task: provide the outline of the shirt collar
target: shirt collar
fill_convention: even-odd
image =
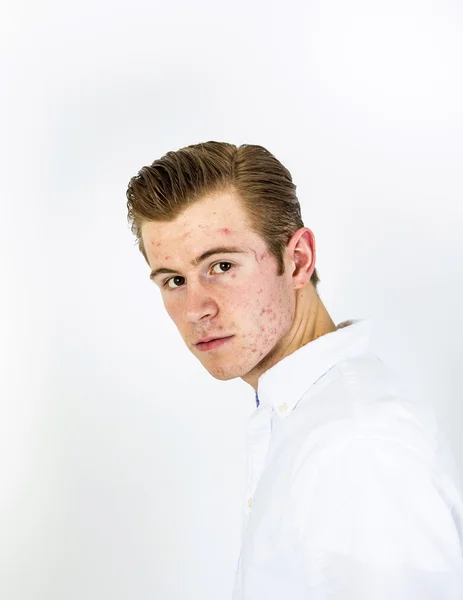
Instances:
[[[261,375],[258,381],[258,390],[256,394],[256,403],[258,408],[262,405],[269,405],[276,409],[281,408],[275,411],[283,418],[289,414],[309,387],[314,383],[332,367],[341,360],[361,354],[368,350],[370,342],[372,323],[372,318],[365,319],[352,319],[339,323],[334,331],[324,335],[308,343],[284,358]],[[285,410],[281,410],[282,405]]]

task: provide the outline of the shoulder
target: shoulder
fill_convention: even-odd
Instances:
[[[342,495],[342,511],[373,510],[386,513],[394,507],[409,505],[410,511],[418,502],[429,515],[436,509],[451,510],[454,505],[458,506],[463,518],[463,506],[456,486],[437,460],[432,436],[412,419],[402,417],[386,418],[382,415],[370,414],[366,416],[345,417],[328,424],[319,431],[317,439],[308,446],[300,448],[291,473],[290,497],[298,503],[319,502],[320,506],[338,501]]]
[[[319,422],[306,438],[301,437],[302,441],[298,448],[294,463],[294,476],[301,467],[307,470],[321,471],[331,463],[350,463],[365,467],[365,461],[373,461],[386,467],[392,465],[396,460],[400,463],[421,463],[423,468],[430,470],[438,469],[436,462],[436,441],[435,432],[425,425],[396,399],[391,399],[386,402],[371,402],[367,404],[360,399],[352,404],[341,414],[335,414],[325,420]]]
[[[422,445],[414,444],[404,436],[385,431],[384,424],[377,425],[369,419],[353,418],[344,418],[326,425],[319,430],[315,441],[308,447],[301,446],[300,450],[294,465],[293,477],[294,481],[312,472],[313,477],[321,477],[325,473],[339,470],[338,476],[345,475],[349,469],[351,477],[354,471],[364,474],[371,470],[385,474],[392,470],[397,478],[401,472],[406,473],[409,468],[419,468],[431,472],[435,470],[431,451],[425,452]]]
[[[418,455],[431,466],[436,462],[437,447],[439,443],[437,425],[432,410],[405,385],[406,379],[393,375],[374,354],[367,354],[343,360],[338,363],[330,379],[314,394],[310,395],[297,407],[300,424],[298,428],[300,443],[298,454],[298,461],[316,461],[320,465],[337,457],[342,458],[344,451],[349,447],[352,455],[359,446],[373,447],[378,455],[387,448],[393,455],[402,453]]]

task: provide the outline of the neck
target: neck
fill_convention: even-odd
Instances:
[[[253,369],[242,378],[247,383],[257,391],[259,378],[262,374],[280,361],[300,348],[320,337],[336,330],[336,326],[311,283],[305,287],[297,290],[294,318],[290,329],[280,340],[273,350]]]

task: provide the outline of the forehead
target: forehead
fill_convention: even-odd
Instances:
[[[259,248],[263,246],[263,241],[250,229],[246,213],[233,192],[219,192],[200,200],[188,208],[174,220],[169,222],[152,221],[145,223],[142,227],[142,237],[144,246],[149,257],[154,257],[158,254],[168,250],[170,254],[180,251],[184,252],[203,250],[205,245],[210,246],[213,242],[238,243],[245,244],[250,248]]]

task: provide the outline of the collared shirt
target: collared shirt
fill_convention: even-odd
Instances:
[[[364,319],[341,322],[335,331],[315,339],[282,360],[262,375],[258,383],[257,407],[249,421],[247,433],[248,474],[244,504],[242,541],[232,600],[463,600],[463,513],[462,490],[452,453],[438,426],[431,406],[417,400],[398,374],[387,368],[369,348],[372,320]]]

